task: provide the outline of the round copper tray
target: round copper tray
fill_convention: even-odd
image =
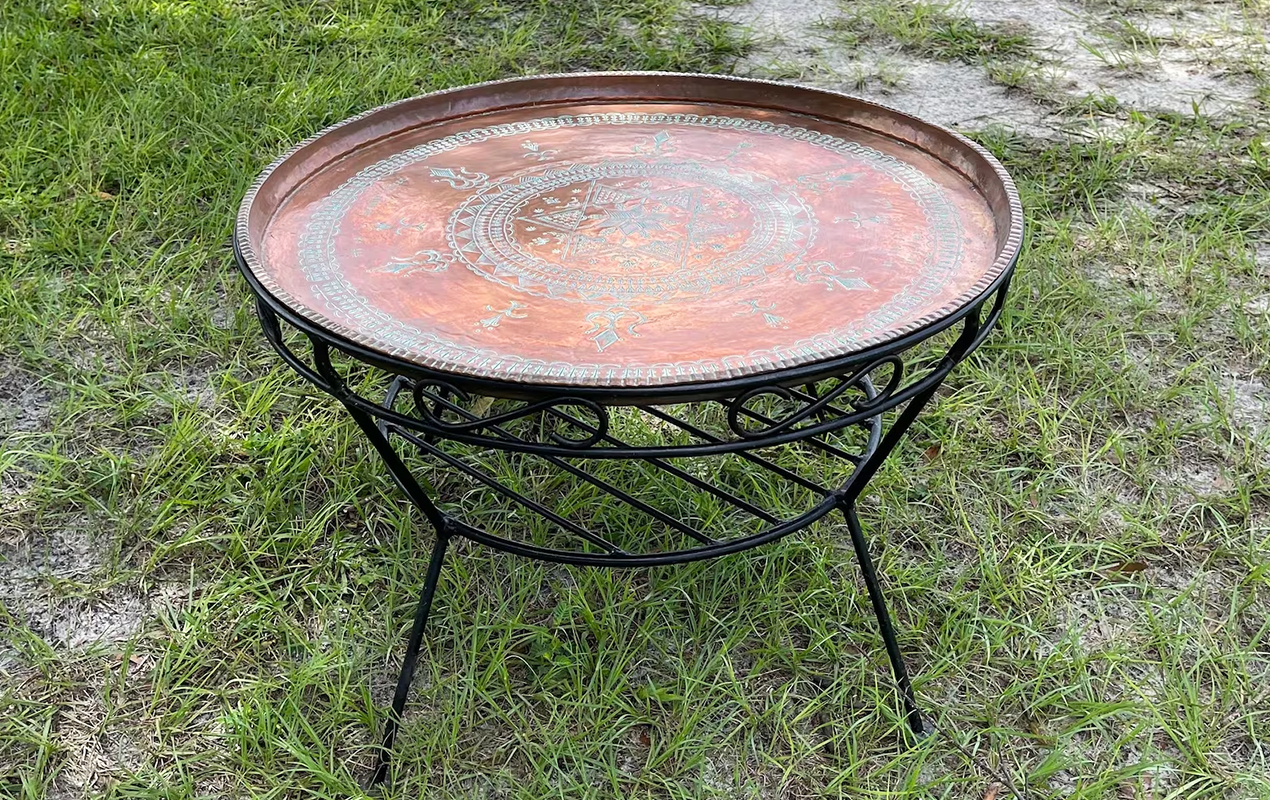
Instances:
[[[725,77],[658,73],[595,73],[520,78],[444,91],[384,106],[326,129],[267,168],[243,201],[236,230],[236,246],[250,278],[293,314],[395,364],[496,381],[578,387],[666,387],[766,373],[849,357],[951,317],[984,294],[1012,265],[1020,245],[1022,216],[1014,186],[998,162],[975,144],[945,129],[856,98],[809,88]]]

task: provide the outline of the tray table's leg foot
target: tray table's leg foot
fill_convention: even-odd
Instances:
[[[907,723],[914,736],[920,738],[928,732],[923,721],[915,698],[907,668],[903,660],[890,616],[875,569],[868,545],[853,505],[848,505],[843,508],[855,551],[891,664],[894,676],[904,709]]]
[[[443,531],[438,533],[431,557],[423,588],[417,606],[394,696],[391,713],[386,721],[383,740],[371,785],[380,785],[388,775],[391,762],[393,744],[402,718],[417,663],[418,656],[450,535]]]

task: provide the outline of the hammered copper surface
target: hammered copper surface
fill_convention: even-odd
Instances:
[[[344,128],[329,132],[282,163],[283,188],[249,197],[239,234],[253,254],[251,268],[266,288],[299,313],[374,349],[421,365],[457,373],[553,384],[663,385],[746,374],[823,360],[885,341],[949,313],[986,286],[1018,231],[1009,185],[982,185],[991,168],[968,178],[966,162],[987,157],[945,132],[930,128],[963,150],[939,156],[857,119],[847,122],[785,110],[695,99],[519,104],[439,121],[425,102],[413,119],[408,108],[386,125],[371,118],[351,146]],[[874,117],[891,113],[852,100]],[[700,96],[717,78],[690,88]]]

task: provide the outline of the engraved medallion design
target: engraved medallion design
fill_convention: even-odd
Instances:
[[[802,202],[761,177],[690,162],[629,160],[550,167],[491,186],[468,197],[454,213],[446,230],[452,252],[476,273],[524,292],[563,300],[626,302],[635,299],[662,301],[697,296],[764,277],[768,271],[796,263],[815,229],[814,218]]]

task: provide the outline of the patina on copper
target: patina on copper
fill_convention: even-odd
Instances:
[[[237,232],[239,249],[256,280],[281,303],[333,332],[395,359],[454,374],[569,386],[665,386],[768,372],[858,352],[938,321],[976,299],[1008,265],[1020,245],[1021,217],[1013,188],[1000,165],[978,147],[953,133],[858,99],[806,88],[718,77],[639,73],[547,76],[468,87],[393,104],[337,125],[297,148],[269,169],[244,201]]]

